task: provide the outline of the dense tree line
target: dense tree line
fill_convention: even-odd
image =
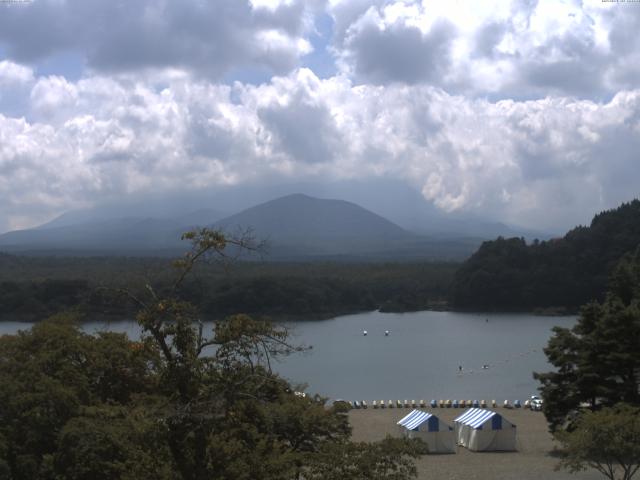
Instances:
[[[640,243],[640,201],[635,200],[612,210],[595,215],[589,227],[579,226],[561,238],[527,244],[524,239],[514,238],[484,242],[477,252],[463,264],[456,274],[451,289],[451,300],[454,307],[462,309],[509,310],[551,309],[560,307],[560,311],[575,311],[580,306],[592,300],[603,300],[607,279],[613,268],[623,255],[634,250]]]
[[[215,231],[203,230],[187,237],[193,242],[193,251],[178,262],[176,280],[161,292],[148,285],[143,292],[125,292],[138,307],[137,319],[144,332],[140,342],[130,341],[124,334],[101,333],[94,336],[82,332],[68,314],[34,325],[31,330],[0,338],[0,480],[106,480],[150,478],[162,480],[197,480],[210,478],[236,480],[285,479],[404,480],[417,475],[413,459],[427,451],[423,442],[388,438],[375,444],[350,442],[350,429],[344,404],[328,406],[321,397],[298,395],[296,388],[270,370],[271,359],[301,350],[288,342],[287,331],[244,315],[234,315],[217,322],[211,332],[204,332],[197,308],[180,297],[181,283],[206,254],[220,254],[231,241]]]
[[[622,402],[640,407],[640,248],[635,253],[624,256],[611,277],[609,289],[603,302],[591,302],[583,307],[577,323],[572,329],[556,327],[545,351],[550,363],[557,369],[552,372],[534,374],[541,383],[541,392],[545,401],[544,410],[552,430],[564,425],[571,413],[577,411],[581,405],[588,405],[592,409],[616,404]]]
[[[457,265],[449,263],[384,263],[378,264],[358,263],[352,264],[330,263],[274,263],[240,262],[229,273],[215,265],[196,266],[192,276],[181,285],[181,295],[196,305],[209,317],[218,318],[237,312],[276,317],[303,318],[324,318],[339,314],[370,310],[380,308],[386,311],[411,311],[441,305],[447,298],[449,285]],[[124,316],[133,314],[136,305],[115,292],[121,290],[142,292],[148,283],[158,291],[169,289],[172,279],[166,274],[169,264],[165,259],[84,258],[80,260],[73,258],[22,257],[0,254],[0,318],[34,320],[65,309],[73,308],[90,314]]]
[[[619,479],[630,480],[640,469],[640,246],[634,253],[623,256],[610,278],[608,290],[603,301],[587,303],[581,310],[580,317],[573,328],[554,328],[552,337],[544,350],[549,362],[555,369],[550,372],[533,374],[541,383],[540,389],[544,402],[543,409],[551,430],[562,445],[560,466],[574,472],[592,467],[611,480]]]

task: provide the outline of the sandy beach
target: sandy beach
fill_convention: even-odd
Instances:
[[[517,452],[472,452],[462,447],[457,447],[457,454],[432,454],[421,457],[417,462],[419,479],[434,479],[459,480],[482,479],[559,480],[593,480],[603,478],[596,470],[590,470],[576,474],[571,474],[566,471],[554,471],[554,466],[559,462],[552,454],[555,444],[547,429],[547,425],[543,413],[522,409],[506,409],[498,408],[497,411],[517,426]],[[399,436],[400,432],[396,425],[397,421],[408,413],[412,409],[374,409],[370,407],[365,410],[351,410],[349,416],[355,441],[373,441],[383,439],[387,434]],[[425,410],[430,411],[447,423],[452,424],[452,420],[463,413],[465,409],[437,408]]]

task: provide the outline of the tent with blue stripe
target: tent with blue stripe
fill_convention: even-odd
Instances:
[[[473,408],[468,410],[454,420],[454,431],[457,444],[465,447],[473,451],[511,451],[516,450],[516,426],[509,422],[497,412],[490,410],[477,408]]]
[[[397,422],[404,436],[408,438],[419,438],[426,442],[430,453],[455,453],[454,429],[429,412],[418,410],[414,410]]]

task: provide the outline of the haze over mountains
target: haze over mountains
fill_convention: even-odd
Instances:
[[[212,226],[232,233],[244,229],[251,228],[255,237],[267,241],[267,259],[280,260],[293,260],[315,258],[338,259],[461,259],[471,254],[484,239],[494,238],[499,235],[528,235],[505,225],[441,218],[420,222],[420,227],[410,231],[373,212],[347,201],[320,199],[300,194],[292,194],[257,205],[228,216],[217,210],[203,209],[187,213],[158,216],[133,216],[124,211],[108,213],[88,210],[69,212],[47,223],[32,229],[9,232],[0,236],[0,250],[15,253],[45,254],[104,255],[175,255],[185,250],[186,244],[180,240],[181,233],[196,226]]]

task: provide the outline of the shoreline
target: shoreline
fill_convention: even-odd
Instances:
[[[532,311],[518,310],[510,311],[506,310],[496,311],[481,311],[461,309],[451,309],[427,308],[422,310],[388,311],[379,309],[359,311],[350,311],[334,312],[330,314],[322,314],[301,316],[289,315],[272,316],[259,314],[247,314],[257,319],[264,319],[276,323],[287,323],[320,322],[341,317],[370,313],[378,313],[386,315],[425,312],[445,312],[485,316],[514,314],[544,317],[573,317],[579,313],[564,312],[564,313],[533,310]],[[90,313],[86,314],[86,319],[79,321],[80,324],[98,321],[107,323],[116,322],[135,321],[136,311],[132,311],[130,315],[124,316],[120,314]],[[7,322],[14,322],[24,324],[35,324],[41,322],[47,318],[37,320],[28,315],[18,315],[0,314],[0,323]],[[203,321],[218,321],[226,317],[217,317],[207,318],[203,317]]]

